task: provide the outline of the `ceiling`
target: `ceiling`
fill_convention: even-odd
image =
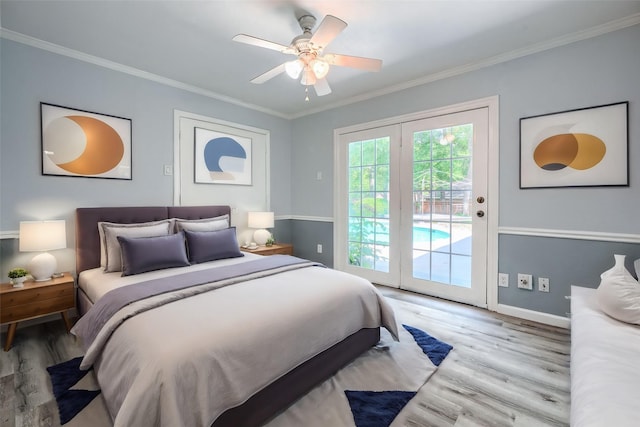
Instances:
[[[0,21],[3,37],[24,42],[147,77],[286,118],[293,118],[412,86],[628,26],[640,23],[640,1],[597,0],[527,1],[343,0],[318,1],[310,0],[209,0],[205,1],[173,0],[165,1],[69,0],[0,0]],[[249,83],[251,79],[293,57],[277,52],[231,41],[235,34],[244,33],[286,45],[301,32],[296,19],[302,13],[312,13],[319,21],[328,13],[348,22],[348,27],[325,49],[325,53],[336,53],[382,59],[382,71],[372,73],[333,65],[327,77],[333,92],[320,98],[310,89],[310,101],[305,101],[305,87],[283,74],[261,85]]]

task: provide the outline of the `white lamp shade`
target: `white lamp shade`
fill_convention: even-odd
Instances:
[[[296,59],[296,60],[285,63],[285,70],[288,76],[294,79],[297,79],[302,71],[304,67],[304,63],[299,59]]]
[[[325,77],[327,74],[329,70],[329,65],[326,61],[318,59],[314,59],[310,64],[313,71],[317,79],[321,79]]]
[[[316,76],[313,71],[309,66],[305,66],[304,70],[302,72],[301,84],[306,86],[310,86],[314,85],[317,81]]]
[[[49,280],[57,267],[57,262],[55,257],[45,251],[66,248],[66,229],[64,220],[56,220],[52,221],[26,221],[20,222],[19,243],[19,250],[23,252],[44,252],[35,256],[28,264],[27,269],[36,281],[42,281]]]
[[[51,250],[66,248],[66,229],[64,220],[56,220],[52,221],[24,221],[20,222],[19,239],[19,250],[22,252],[38,251],[43,252]]]
[[[248,227],[257,229],[272,228],[274,225],[274,212],[248,212]]]

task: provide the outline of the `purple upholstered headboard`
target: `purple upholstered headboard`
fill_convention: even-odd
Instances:
[[[136,223],[160,220],[170,218],[199,219],[219,216],[230,213],[230,206],[222,205],[212,206],[175,206],[153,207],[110,207],[76,208],[76,274],[85,270],[98,267],[100,263],[100,244],[97,223],[103,221],[118,223]]]

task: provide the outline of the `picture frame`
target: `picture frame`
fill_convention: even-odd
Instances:
[[[521,189],[542,188],[618,186],[629,186],[628,123],[628,101],[520,118],[520,177],[519,181]]]
[[[205,184],[219,184],[252,186],[252,139],[245,136],[235,135],[228,132],[195,127],[194,132],[194,182]]]
[[[40,102],[41,120],[41,135],[42,175],[130,180],[132,179],[132,119]]]

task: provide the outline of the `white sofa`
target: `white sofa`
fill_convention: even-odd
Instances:
[[[640,326],[624,323],[609,317],[599,308],[595,289],[571,286],[571,427],[640,427]]]

